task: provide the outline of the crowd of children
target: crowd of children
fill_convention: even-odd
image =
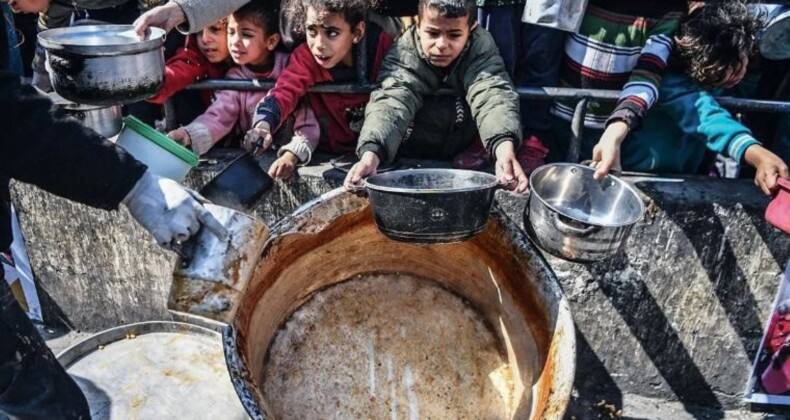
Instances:
[[[456,168],[481,169],[492,163],[498,176],[516,191],[526,191],[529,172],[546,162],[564,160],[570,137],[570,124],[577,100],[521,100],[514,86],[610,89],[622,91],[617,103],[591,100],[586,108],[580,158],[596,168],[596,178],[623,170],[668,173],[707,173],[713,155],[719,154],[756,170],[755,183],[768,195],[775,189],[777,177],[790,177],[785,161],[755,140],[750,130],[713,98],[741,82],[755,53],[763,18],[742,0],[695,2],[680,0],[653,2],[622,0],[590,0],[576,33],[522,22],[525,0],[414,0],[417,13],[414,25],[395,36],[367,17],[377,5],[367,0],[287,0],[280,12],[280,0],[255,0],[188,40],[184,50],[168,61],[165,88],[151,101],[159,103],[193,81],[220,76],[236,79],[275,79],[275,86],[268,91],[217,91],[203,114],[168,135],[202,155],[228,135],[240,141],[243,148],[263,152],[276,145],[278,158],[269,170],[274,178],[290,178],[296,166],[308,163],[315,151],[337,154],[355,154],[360,159],[349,171],[345,184],[354,184],[401,157],[447,160]],[[313,92],[309,88],[321,82],[360,83],[356,62],[366,60],[365,82],[379,84],[371,94]],[[280,25],[288,25],[287,39],[304,39],[302,45],[281,46]],[[451,94],[435,95],[440,89]]]

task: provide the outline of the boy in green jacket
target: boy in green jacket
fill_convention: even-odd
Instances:
[[[375,174],[379,165],[392,163],[400,148],[418,150],[423,158],[434,158],[449,149],[465,150],[475,136],[446,136],[437,143],[434,136],[421,136],[417,133],[424,130],[418,122],[431,120],[424,117],[440,111],[427,106],[423,109],[427,96],[447,87],[466,101],[457,111],[462,114],[462,108],[470,111],[481,139],[489,154],[496,157],[496,174],[504,182],[509,182],[509,188],[519,192],[527,191],[528,180],[516,157],[516,147],[522,139],[519,112],[519,100],[493,38],[475,22],[475,0],[420,0],[417,25],[409,29],[390,50],[384,61],[380,75],[381,87],[373,92],[367,107],[357,149],[360,160],[349,172],[344,185],[357,184],[365,177]],[[448,121],[446,132],[453,131],[454,121]]]
[[[699,173],[708,153],[719,153],[756,169],[755,184],[768,196],[777,188],[777,177],[790,177],[786,163],[759,143],[752,135],[751,131],[737,120],[715,100],[714,96],[738,84],[745,75],[749,56],[755,49],[755,34],[761,26],[761,19],[750,13],[742,1],[708,3],[695,9],[684,19],[676,36],[676,47],[670,62],[670,67],[660,87],[659,101],[644,118],[642,129],[629,134],[622,146],[622,165],[625,170],[668,173]]]

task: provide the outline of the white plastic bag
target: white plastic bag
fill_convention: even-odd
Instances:
[[[574,32],[578,32],[582,22],[588,1],[586,0],[527,0],[522,18],[523,22],[549,27],[565,31]]]

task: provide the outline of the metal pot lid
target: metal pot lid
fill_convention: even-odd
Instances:
[[[124,55],[142,52],[162,47],[166,33],[162,28],[152,27],[147,30],[146,39],[141,41],[138,38],[133,25],[87,25],[63,28],[49,29],[38,34],[39,43],[47,50],[60,51],[91,56],[111,56]]]
[[[622,179],[609,175],[599,181],[593,178],[594,169],[583,165],[567,163],[556,163],[539,167],[530,175],[530,194],[554,211],[566,217],[584,223],[604,227],[617,227],[630,225],[641,219],[645,211],[645,206],[636,189]]]
[[[393,171],[368,177],[365,183],[368,189],[378,191],[404,193],[444,193],[474,191],[496,187],[498,184],[496,176],[488,173],[475,171],[454,169],[410,169]]]

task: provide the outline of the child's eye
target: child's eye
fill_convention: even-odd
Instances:
[[[330,38],[334,38],[340,34],[338,33],[340,32],[331,30],[327,32],[328,37]]]
[[[316,30],[314,29],[307,29],[306,34],[311,37],[315,37],[316,35]]]

